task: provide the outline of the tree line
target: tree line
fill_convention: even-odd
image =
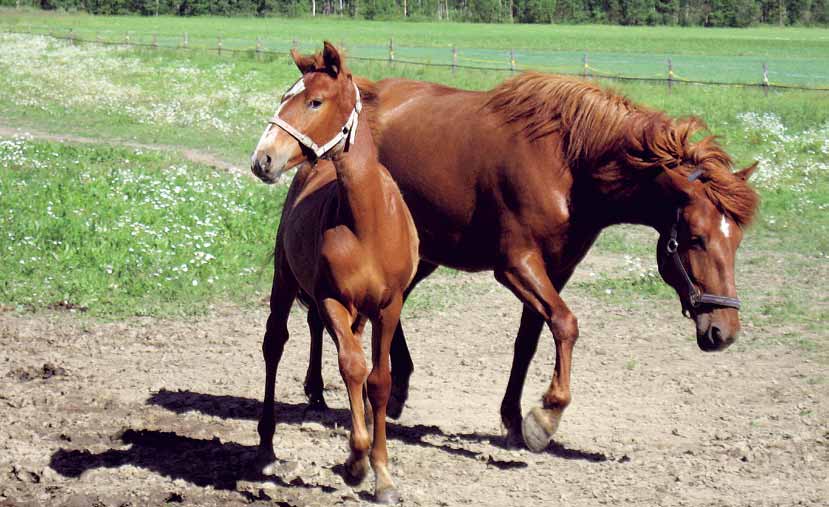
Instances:
[[[119,15],[123,14],[196,16],[202,15],[307,16],[345,16],[368,19],[398,19],[522,23],[596,23],[630,25],[661,25],[742,27],[757,24],[794,25],[829,25],[829,0],[0,0],[0,5],[30,4],[43,9],[81,10],[96,14]]]

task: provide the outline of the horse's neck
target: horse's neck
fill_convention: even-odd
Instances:
[[[354,144],[350,146],[348,151],[339,154],[332,158],[336,173],[342,203],[347,205],[358,230],[363,226],[371,226],[370,222],[376,221],[376,209],[382,209],[382,205],[377,206],[377,200],[382,198],[379,192],[382,188],[381,180],[382,176],[378,158],[378,153],[369,128],[365,122],[359,122]]]
[[[583,195],[581,199],[585,208],[590,209],[601,228],[623,223],[649,226],[659,230],[671,217],[675,204],[670,198],[653,180],[646,177],[637,177],[635,169],[613,167],[608,169],[599,167],[595,171],[611,170],[621,175],[630,174],[631,178],[606,179],[600,174],[592,174],[594,184],[589,187],[593,190],[587,195]]]

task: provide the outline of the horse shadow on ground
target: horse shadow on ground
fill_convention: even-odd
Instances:
[[[258,447],[222,441],[217,437],[210,439],[200,439],[179,435],[175,432],[141,429],[127,429],[112,439],[131,446],[127,449],[110,449],[98,454],[83,450],[60,449],[51,456],[50,467],[64,477],[78,477],[90,469],[113,468],[128,465],[144,468],[174,479],[181,479],[201,487],[211,486],[219,490],[236,490],[238,481],[259,482],[269,481],[284,487],[307,488],[329,493],[336,489],[328,485],[309,483],[298,477],[288,480],[278,475],[264,475],[259,467],[254,466]],[[434,425],[416,425],[410,426],[389,422],[387,426],[388,437],[408,444],[435,449],[468,459],[472,459],[500,469],[526,468],[527,461],[497,459],[485,452],[476,452],[463,447],[463,443],[486,443],[497,446],[503,446],[501,436],[475,433],[447,433]],[[150,396],[146,404],[159,406],[179,414],[194,411],[225,419],[258,420],[262,405],[260,401],[242,397],[214,395],[184,391],[162,390]],[[347,409],[308,410],[306,405],[276,402],[275,409],[277,423],[298,424],[305,422],[317,422],[327,428],[350,427],[350,413]],[[554,443],[547,451],[560,458],[601,462],[609,459],[603,454],[573,449]],[[341,467],[331,467],[335,473],[341,472]]]

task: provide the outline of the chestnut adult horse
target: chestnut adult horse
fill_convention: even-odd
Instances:
[[[573,348],[578,335],[578,322],[559,294],[603,228],[622,223],[644,224],[658,230],[657,260],[662,278],[676,290],[684,313],[695,321],[698,346],[705,351],[721,350],[736,340],[740,327],[734,272],[735,253],[758,205],[757,195],[747,183],[755,165],[734,173],[730,157],[711,136],[696,141],[694,135],[705,126],[696,118],[676,119],[641,106],[609,90],[581,80],[537,73],[523,73],[486,92],[459,90],[436,84],[399,79],[375,81],[358,80],[381,159],[399,185],[419,231],[421,261],[414,283],[428,276],[438,264],[469,271],[493,270],[496,278],[525,304],[515,342],[512,368],[500,412],[510,446],[524,443],[533,451],[543,450],[556,430],[562,413],[571,401],[570,378]],[[545,323],[554,336],[556,360],[551,382],[541,401],[522,421],[520,400],[526,374]],[[396,415],[405,397],[412,366],[402,330],[399,326],[391,349],[393,389],[388,414]],[[266,175],[284,171],[284,163],[267,163],[273,146],[263,139],[253,156]],[[321,398],[321,379],[313,356],[307,377],[311,398]]]
[[[309,160],[330,159],[332,163],[309,166],[297,176],[286,200],[276,240],[274,279],[270,303],[271,309],[263,344],[266,373],[265,403],[259,424],[260,460],[267,464],[275,458],[272,443],[275,427],[273,408],[276,371],[288,336],[287,321],[291,306],[298,295],[309,304],[309,314],[322,321],[337,344],[340,371],[347,388],[352,416],[351,452],[344,469],[347,483],[359,484],[367,474],[369,458],[375,474],[375,499],[382,503],[393,503],[400,499],[388,468],[385,424],[391,384],[389,351],[402,306],[404,291],[414,277],[418,261],[418,239],[413,220],[394,181],[379,161],[368,122],[359,122],[362,102],[357,88],[337,49],[326,42],[322,52],[309,57],[291,53],[303,77],[287,92],[263,137],[271,142],[270,157],[286,168]],[[368,374],[360,338],[366,319],[372,323],[372,369]],[[363,397],[364,387],[375,417],[373,443],[367,429]],[[316,339],[322,340],[322,325],[311,326]],[[269,179],[256,162],[252,169],[265,180]]]

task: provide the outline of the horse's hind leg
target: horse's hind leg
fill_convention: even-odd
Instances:
[[[409,385],[414,366],[406,341],[402,326],[399,320],[395,330],[390,352],[391,360],[392,389],[387,408],[387,415],[396,420],[401,416],[403,408],[408,397]],[[415,276],[403,296],[404,302],[417,284],[430,275],[437,269],[437,265],[420,260]]]
[[[344,478],[347,484],[354,485],[360,484],[368,472],[368,452],[370,445],[370,438],[365,424],[364,405],[362,393],[367,371],[363,349],[361,344],[352,331],[352,324],[354,317],[340,302],[326,297],[319,306],[321,316],[332,335],[336,338],[338,345],[338,361],[341,374],[347,389],[352,417],[352,430],[349,444],[351,452],[345,464]]]
[[[272,442],[275,430],[274,398],[275,394],[275,382],[277,369],[283,353],[285,344],[289,338],[287,323],[290,310],[297,293],[297,284],[295,278],[286,265],[277,261],[275,268],[274,279],[272,287],[270,305],[271,310],[267,323],[262,347],[266,368],[265,392],[262,411],[258,426],[260,440],[257,464],[267,466],[275,459]]]
[[[325,410],[328,408],[324,398],[323,391],[324,385],[321,371],[322,365],[322,358],[323,336],[324,326],[316,306],[309,306],[308,311],[307,319],[310,335],[310,345],[309,364],[304,383],[304,390],[309,402],[308,410]]]
[[[379,503],[397,503],[400,498],[388,468],[388,455],[386,441],[386,410],[391,388],[391,377],[389,361],[389,353],[394,331],[397,326],[402,305],[402,298],[398,295],[392,304],[381,311],[380,319],[372,323],[372,370],[367,379],[367,391],[374,415],[374,435],[370,458],[371,464],[375,474],[375,500]]]

